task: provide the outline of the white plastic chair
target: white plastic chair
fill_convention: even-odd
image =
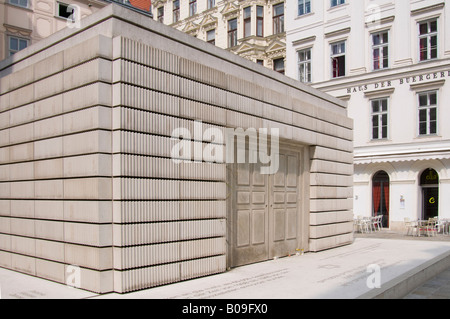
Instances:
[[[412,221],[408,218],[404,218],[404,222],[406,230],[406,235],[411,235],[413,236],[418,235],[419,230],[417,222]]]
[[[429,224],[428,220],[418,220],[417,223],[417,236],[419,237],[423,235],[428,235],[428,224]]]
[[[382,229],[382,221],[383,215],[379,215],[375,217],[375,220],[374,225],[376,229],[376,230],[381,231]]]
[[[437,224],[438,226],[438,219],[436,218],[430,218],[426,226],[426,232],[427,236],[436,236],[436,235],[438,231],[439,230]]]
[[[372,233],[372,231],[376,231],[377,230],[376,227],[376,222],[377,218],[375,217],[369,217],[368,221],[370,230]]]
[[[370,224],[367,219],[363,218],[360,216],[358,216],[358,218],[356,221],[357,230],[362,233],[366,232],[366,233],[370,232]]]
[[[448,230],[449,224],[449,220],[447,219],[439,219],[437,225],[438,233],[441,233],[441,231],[443,235],[448,235],[449,231]]]
[[[444,219],[446,220],[443,220],[443,226],[442,224],[443,234],[445,235],[449,235],[449,233],[450,221],[448,219]]]

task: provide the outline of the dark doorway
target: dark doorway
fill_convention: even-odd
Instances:
[[[376,216],[383,215],[382,224],[383,227],[388,228],[389,226],[389,202],[390,186],[390,182],[389,175],[383,171],[378,171],[374,176],[372,182],[373,205],[372,206],[372,216]]]
[[[428,218],[438,217],[439,213],[438,206],[439,208],[439,177],[436,171],[430,168],[426,170],[422,173],[420,182],[422,189],[422,218],[425,220],[430,219]]]

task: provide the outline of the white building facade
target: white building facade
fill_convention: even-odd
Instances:
[[[286,33],[287,51],[286,74],[334,96],[348,101],[349,116],[354,119],[354,216],[373,216],[382,214],[384,226],[393,229],[402,229],[405,219],[426,219],[430,217],[450,218],[450,148],[450,127],[447,123],[450,117],[450,5],[444,1],[368,0],[297,0],[287,2],[286,15]]]

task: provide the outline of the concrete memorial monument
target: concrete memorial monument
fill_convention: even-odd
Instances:
[[[351,243],[353,226],[352,197],[353,124],[343,102],[275,72],[152,20],[147,16],[113,4],[80,21],[80,27],[64,29],[0,62],[0,266],[100,293],[132,291],[226,271],[230,268],[300,252],[315,252]]]

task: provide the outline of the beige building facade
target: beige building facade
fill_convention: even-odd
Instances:
[[[152,2],[152,10],[154,19],[207,42],[234,53],[284,74],[284,66],[286,54],[284,23],[285,7],[284,1],[276,0],[247,0],[243,1],[229,0],[157,0]]]
[[[66,27],[75,27],[77,21],[97,11],[109,3],[101,0],[75,0],[62,1],[50,0],[5,0],[0,3],[0,60],[4,59],[18,51],[41,40]]]
[[[234,1],[226,0],[198,0],[194,1],[184,0],[158,0],[152,2],[152,11],[154,19],[224,49],[228,50],[255,62],[284,74],[286,53],[284,25],[285,3],[279,0],[260,0]],[[0,4],[0,60],[5,58],[26,47],[43,39],[65,27],[75,28],[81,19],[108,5],[112,1],[93,0],[6,0]]]
[[[353,121],[348,117],[345,103],[273,71],[150,19],[144,15],[113,4],[83,19],[79,29],[66,28],[16,53],[0,63],[0,266],[100,293],[115,291],[122,293],[223,272],[230,268],[303,252],[315,252],[353,243],[352,185],[353,165]],[[244,143],[229,144],[225,132],[248,134]],[[246,154],[243,162],[227,156],[230,149],[237,154]],[[276,163],[274,171],[264,172],[269,163]],[[249,160],[257,154],[257,161]]]

